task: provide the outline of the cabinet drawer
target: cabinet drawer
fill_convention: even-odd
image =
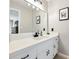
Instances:
[[[36,57],[36,49],[33,47],[29,48],[26,48],[16,52],[11,54],[10,55],[9,59],[35,59]]]

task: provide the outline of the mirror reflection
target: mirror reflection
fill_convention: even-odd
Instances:
[[[18,1],[20,0],[10,0],[10,21],[9,19],[10,26],[9,30],[10,34],[14,34],[25,33],[38,32],[43,32],[44,34],[47,33],[47,12],[44,11],[39,8],[38,8],[35,6],[23,0]]]
[[[10,9],[10,33],[13,33],[14,34],[19,32],[18,29],[19,31],[18,27],[19,29],[19,23],[18,23],[20,19],[20,18],[19,14],[20,15],[19,11],[14,9]]]
[[[33,31],[36,32],[43,32],[41,33],[46,34],[47,32],[47,13],[43,11],[39,10],[33,10]]]

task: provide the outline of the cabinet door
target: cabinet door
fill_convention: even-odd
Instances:
[[[43,50],[38,53],[38,59],[53,59],[53,49],[50,48],[48,49]]]
[[[10,58],[8,59],[35,59],[36,57],[36,51],[35,47],[30,47],[32,48],[26,48],[21,50],[14,53],[10,54]]]
[[[51,39],[49,40],[48,40],[39,44],[37,47],[37,52],[38,56],[37,59],[53,59],[53,40]]]

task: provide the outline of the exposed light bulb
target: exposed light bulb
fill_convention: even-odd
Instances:
[[[32,6],[33,9],[35,9],[35,6]]]

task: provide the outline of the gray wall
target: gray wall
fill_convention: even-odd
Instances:
[[[60,33],[59,47],[59,52],[60,52],[66,55],[69,55],[69,20],[65,21],[59,21],[59,9],[61,9],[69,6],[69,1],[67,0],[51,0],[48,2],[48,6],[49,20],[49,32],[52,27],[53,27],[55,31]]]

